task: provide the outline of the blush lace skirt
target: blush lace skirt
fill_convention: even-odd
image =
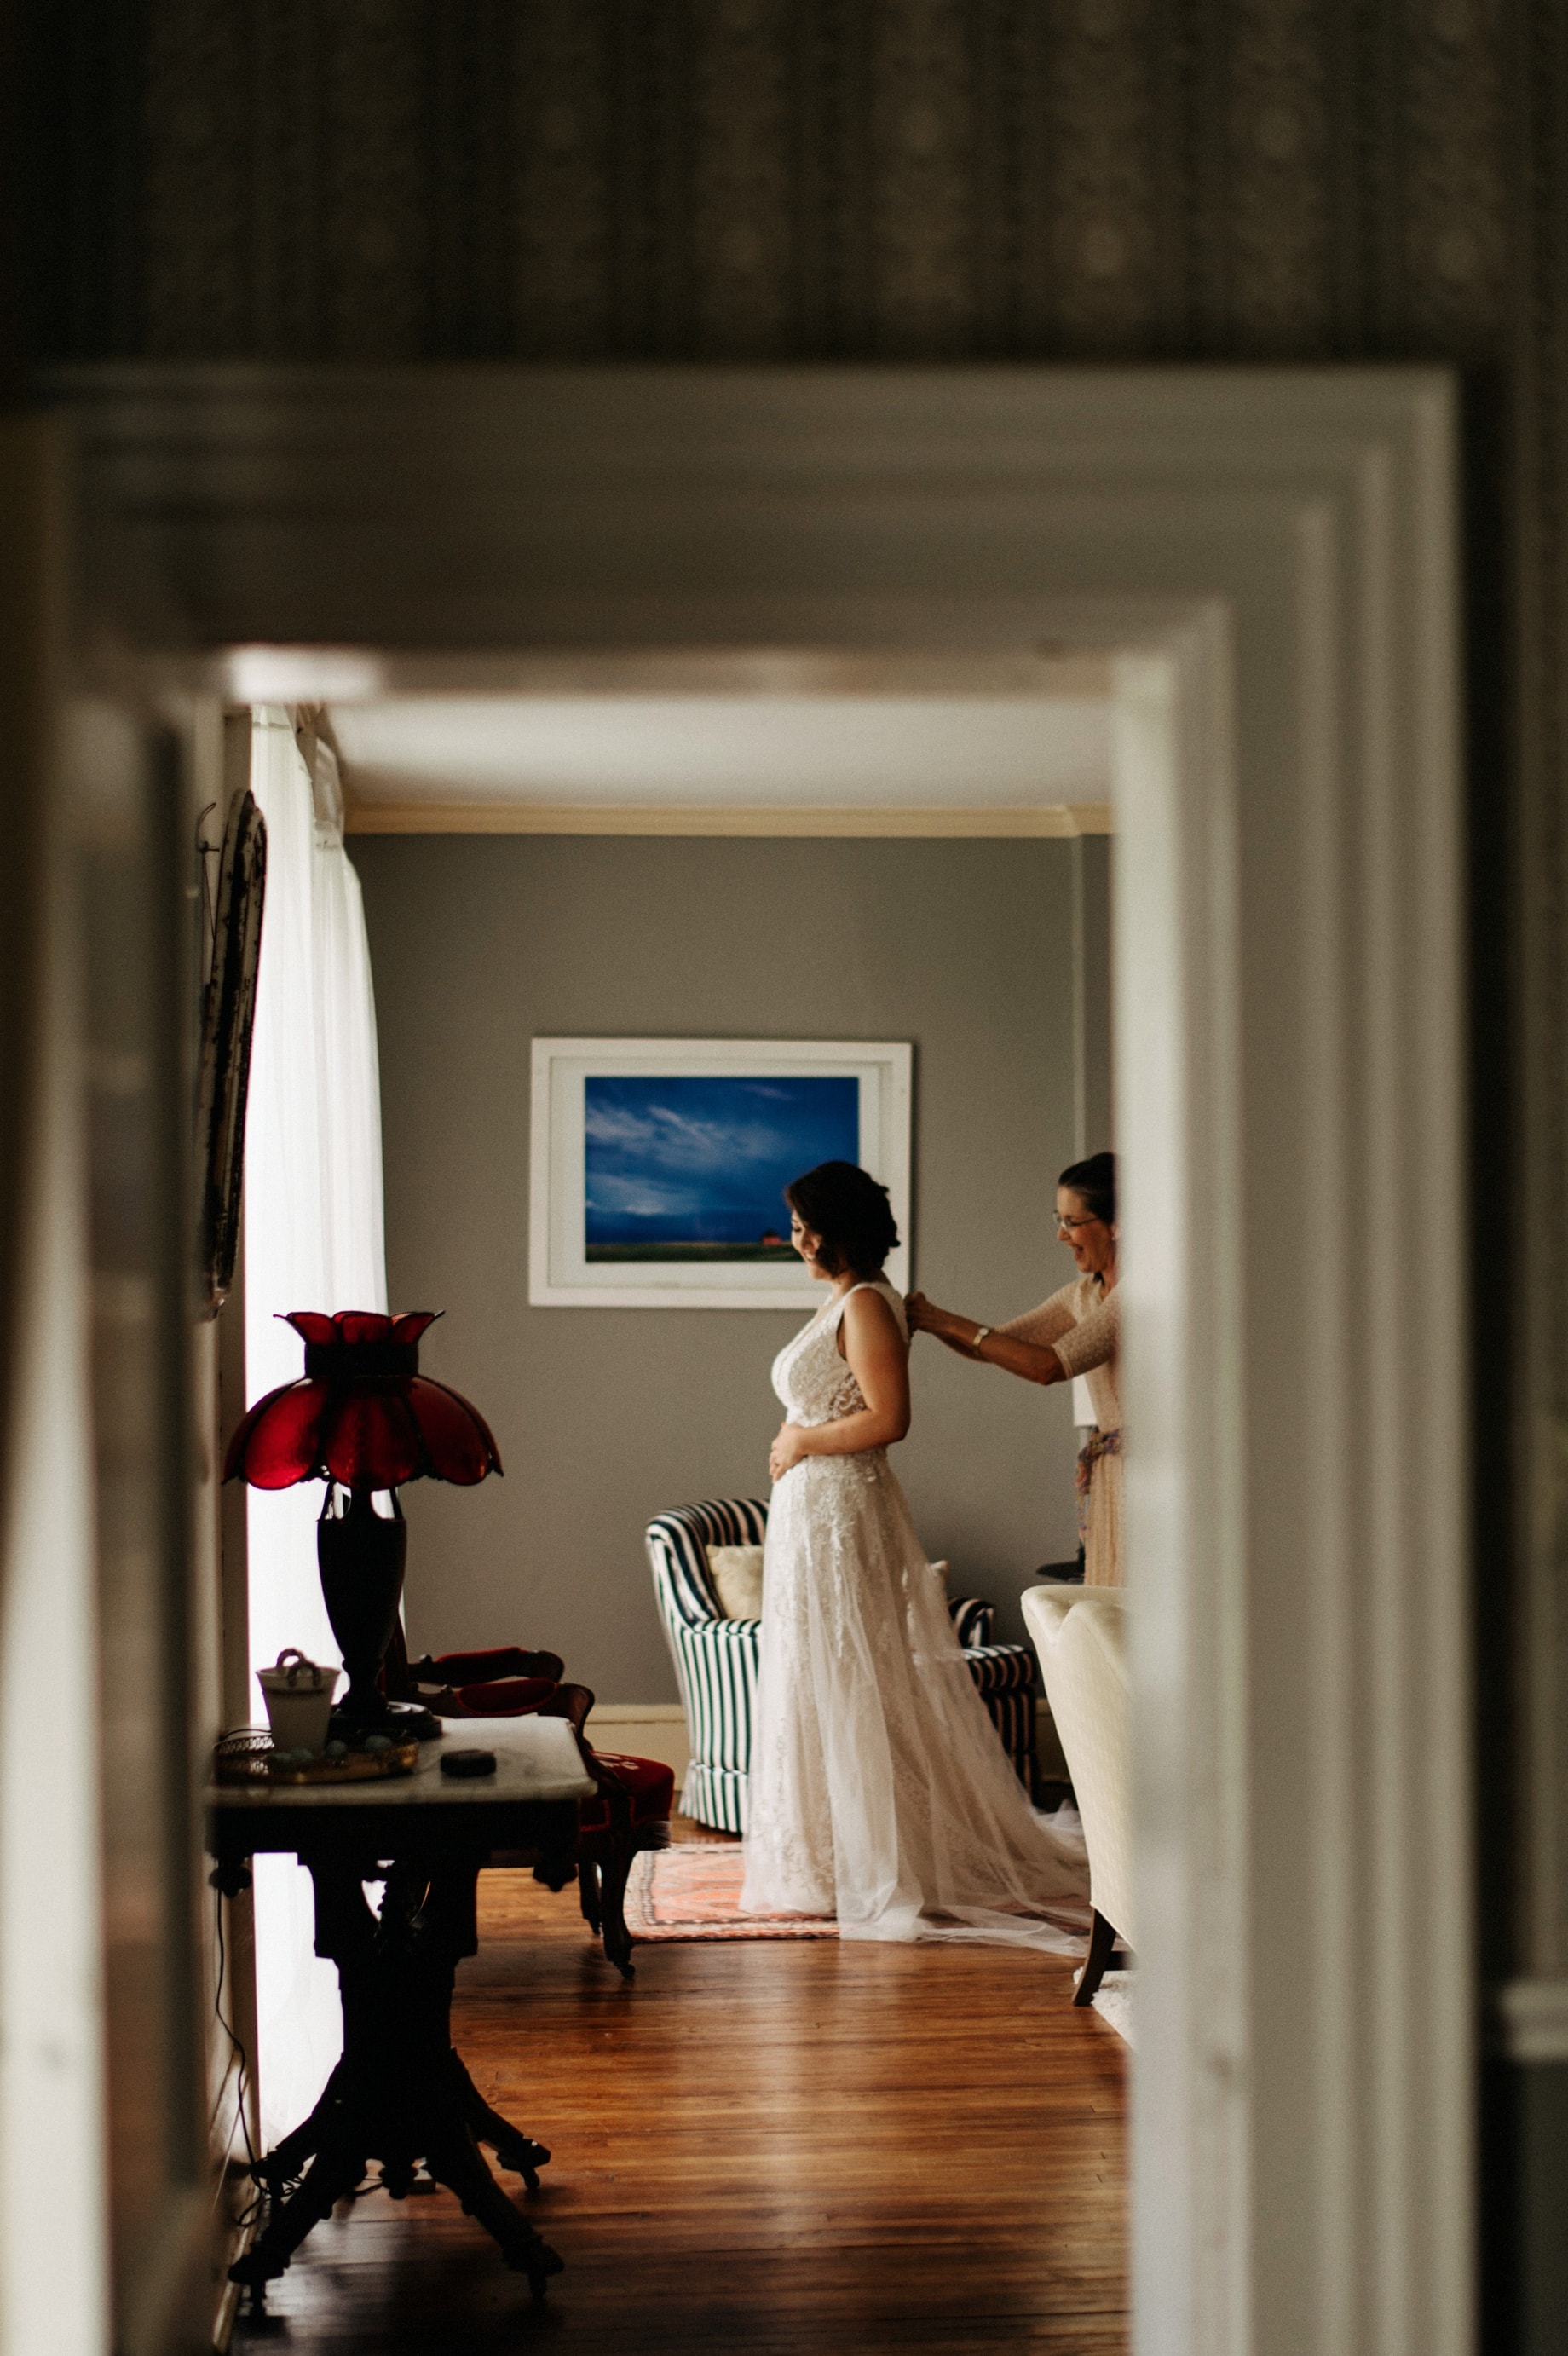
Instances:
[[[851,1456],[805,1458],[775,1487],[767,1526],[760,1665],[741,1906],[746,1912],[837,1915],[841,1937],[891,1940],[935,1937],[1001,1940],[1077,1953],[1087,1921],[1088,1872],[1082,1840],[1032,1810],[963,1660],[940,1581],[921,1547],[902,1491],[881,1450]]]

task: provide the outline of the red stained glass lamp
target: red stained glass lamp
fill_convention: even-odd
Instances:
[[[406,1528],[396,1491],[408,1481],[427,1477],[469,1486],[503,1471],[494,1437],[478,1411],[456,1392],[418,1371],[418,1342],[438,1313],[293,1312],[285,1319],[305,1341],[304,1376],[271,1392],[248,1411],[229,1443],[223,1477],[278,1490],[314,1478],[327,1483],[317,1534],[318,1563],[326,1609],[350,1678],[333,1731],[352,1738],[379,1730],[404,1732],[378,1686],[381,1665],[397,1621],[406,1561]],[[391,1519],[374,1512],[375,1492],[391,1492]]]

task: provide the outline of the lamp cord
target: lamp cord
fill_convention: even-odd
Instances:
[[[236,2222],[242,2231],[255,2215],[265,2195],[256,2172],[258,2165],[247,2112],[251,2081],[249,2058],[246,2046],[222,2008],[226,1966],[226,1943],[224,1922],[224,1898],[221,1890],[216,1890],[217,1984],[213,2014],[228,2039],[238,2065],[236,2086],[236,2115],[246,2153],[254,2190]]]

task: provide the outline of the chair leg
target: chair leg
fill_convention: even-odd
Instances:
[[[1110,1960],[1117,1935],[1115,1929],[1096,1909],[1093,1914],[1093,1925],[1088,1954],[1072,2001],[1077,2008],[1092,2005]]]
[[[578,1870],[580,1902],[582,1915],[592,1935],[596,1938],[601,1934],[603,1919],[598,1866],[593,1860],[584,1858],[580,1860]]]
[[[624,1979],[632,1979],[635,1970],[631,1961],[632,1941],[624,1919],[623,1903],[634,1852],[628,1839],[612,1841],[600,1867],[600,1892],[603,1920],[601,1935],[604,1955]]]

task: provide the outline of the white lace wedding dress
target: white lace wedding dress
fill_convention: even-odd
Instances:
[[[843,1938],[988,1937],[1077,1953],[1087,1923],[1087,1868],[1081,1841],[1058,1832],[1029,1804],[963,1660],[938,1573],[930,1567],[885,1450],[802,1460],[774,1486],[766,1533],[761,1650],[741,1911],[837,1917]],[[862,1408],[866,1401],[837,1344],[847,1292],[812,1321],[775,1359],[773,1385],[794,1421],[815,1426]],[[906,1336],[902,1301],[889,1284],[876,1283]]]

